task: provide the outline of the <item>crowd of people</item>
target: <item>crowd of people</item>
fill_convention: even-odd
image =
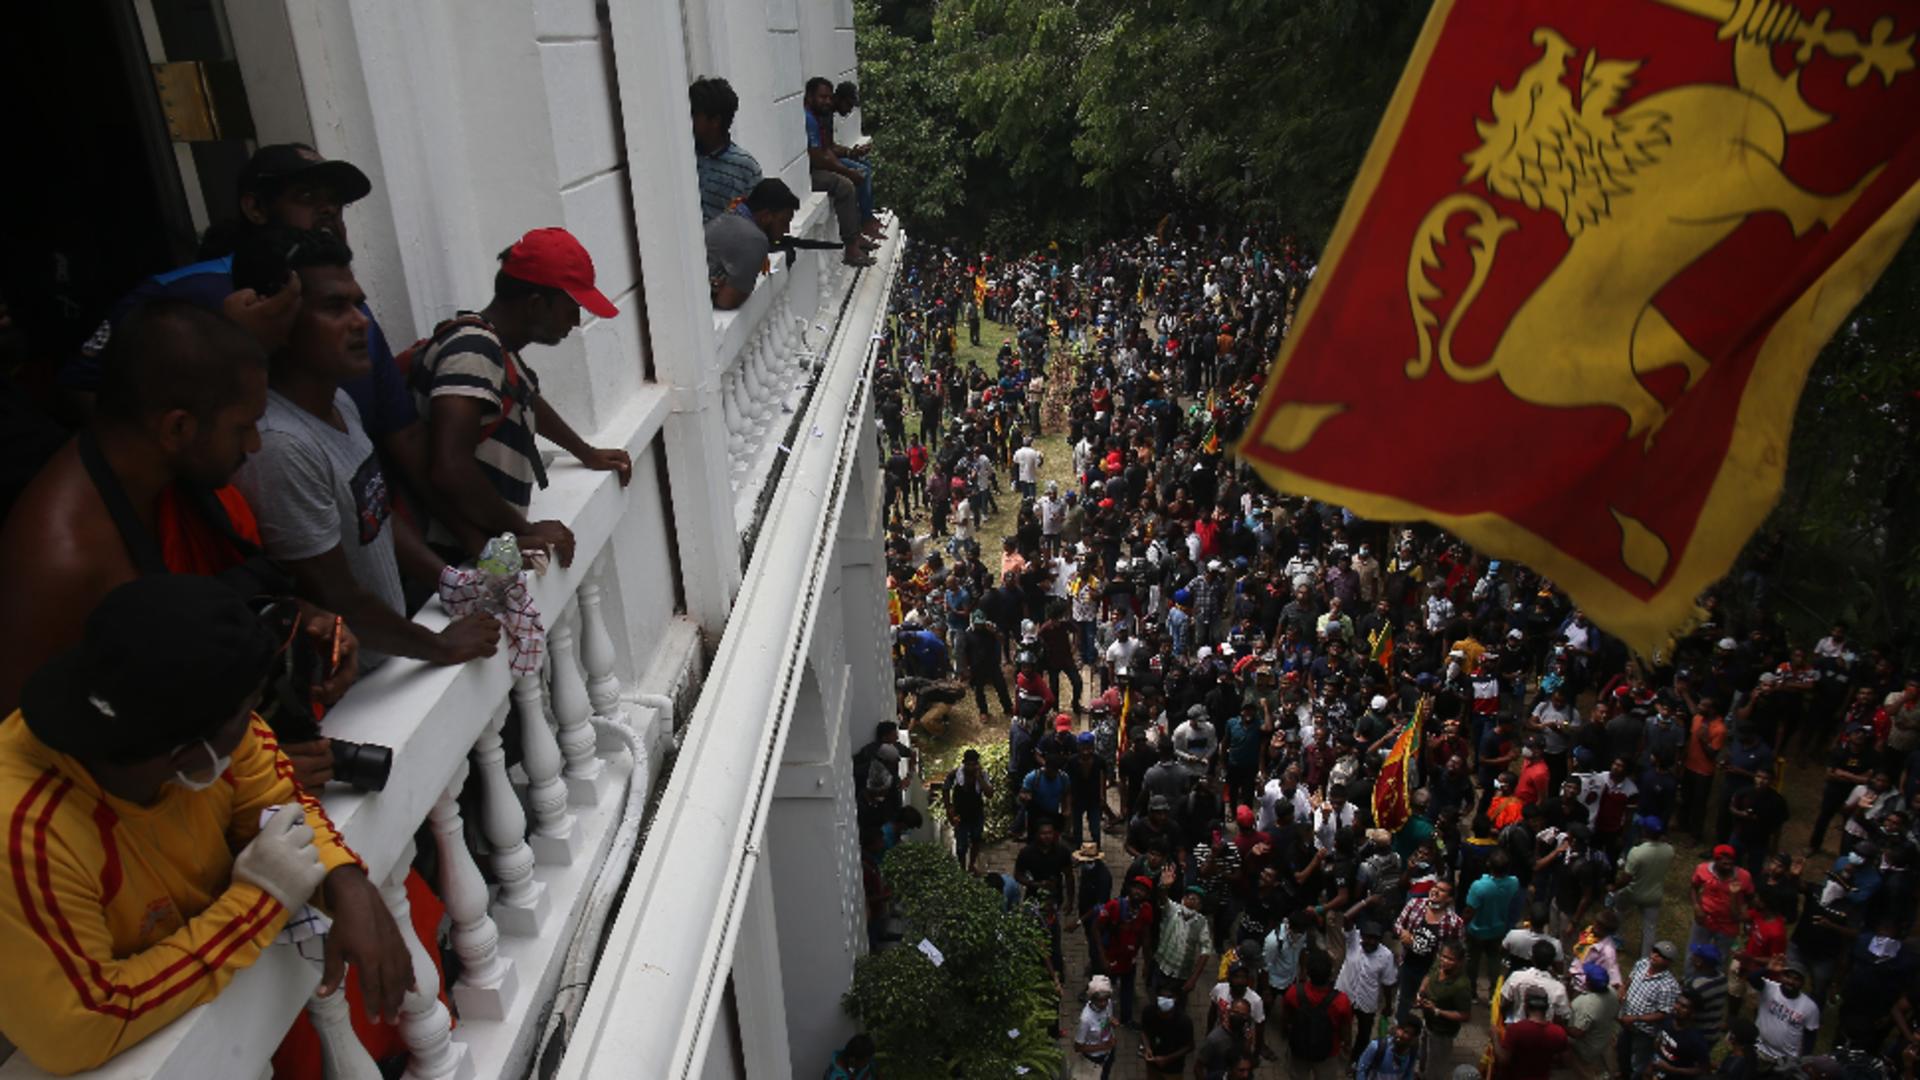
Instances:
[[[357,678],[397,655],[452,666],[508,652],[518,671],[538,662],[537,615],[484,603],[475,558],[490,549],[570,563],[575,540],[566,525],[532,512],[547,475],[536,431],[588,468],[630,477],[630,454],[582,439],[543,395],[526,350],[559,344],[588,313],[613,317],[584,245],[559,227],[529,230],[499,254],[491,294],[395,354],[357,279],[342,210],[374,189],[365,172],[298,143],[259,147],[237,177],[238,204],[203,238],[202,261],[141,281],[59,371],[74,427],[8,472],[31,477],[1,508],[0,629],[0,811],[12,825],[0,837],[13,884],[0,890],[0,939],[10,960],[0,978],[0,1032],[37,1065],[64,1073],[100,1064],[216,994],[278,937],[311,938],[321,904],[332,930],[307,946],[332,992],[350,963],[355,1028],[376,1060],[406,1058],[396,1019],[410,991],[437,997],[439,971],[416,966],[389,907],[316,798],[344,759],[317,724]],[[303,1017],[275,1059],[278,1076],[318,1075],[318,1037]],[[443,908],[417,872],[407,887],[418,939],[437,943]],[[436,592],[457,617],[433,630],[412,616]],[[385,783],[355,752],[339,779],[364,788]]]
[[[982,732],[1007,748],[1006,770],[989,775],[976,748],[934,785],[956,858],[1050,935],[1049,967],[1070,1011],[1060,1033],[1086,1077],[1137,1054],[1151,1077],[1547,1077],[1917,1075],[1914,797],[1920,794],[1920,682],[1899,673],[1897,647],[1853,642],[1841,623],[1814,641],[1793,640],[1748,582],[1702,597],[1703,618],[1654,657],[1634,657],[1527,567],[1488,559],[1434,528],[1363,520],[1335,506],[1275,494],[1230,455],[1314,266],[1297,244],[1270,232],[1223,233],[1171,225],[1070,258],[1051,251],[1005,260],[915,242],[907,253],[875,375],[889,519],[887,558],[901,696],[898,724],[913,732],[932,702],[972,697]],[[856,761],[870,870],[899,830],[891,775]],[[1010,813],[1011,870],[986,871],[987,821],[996,805]],[[1411,779],[1377,806],[1375,781],[1392,755]],[[1084,970],[1068,970],[1062,937],[1085,937]],[[869,914],[885,915],[884,873],[869,873]]]

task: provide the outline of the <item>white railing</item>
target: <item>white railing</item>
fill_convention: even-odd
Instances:
[[[822,607],[841,603],[831,583],[841,550],[842,513],[871,422],[868,371],[874,348],[870,333],[883,317],[903,239],[896,235],[876,254],[878,266],[855,277],[833,271],[827,298],[837,320],[815,393],[806,401],[791,458],[770,495],[754,553],[657,812],[560,1071],[561,1080],[643,1077],[653,1080],[695,1080],[702,1075],[748,904],[748,892],[762,861],[769,811],[796,707],[802,701],[810,646]],[[739,992],[779,996],[779,987],[756,986]],[[751,1075],[790,1075],[778,1070]]]
[[[409,1078],[515,1077],[524,1076],[601,864],[617,840],[628,798],[645,798],[673,724],[662,697],[623,687],[609,609],[615,586],[610,540],[635,501],[609,473],[588,472],[561,459],[535,510],[570,525],[578,544],[571,568],[553,567],[530,585],[549,632],[544,670],[514,679],[504,655],[452,669],[393,659],[355,687],[324,722],[327,735],[393,748],[391,784],[380,794],[332,790],[323,798],[331,817],[368,868],[411,948],[419,989],[405,999],[399,1028],[410,1051]],[[287,945],[275,945],[212,1002],[189,1013],[95,1072],[112,1077],[192,1078],[265,1076],[269,1057],[303,1007],[321,1034],[328,1076],[359,1080],[379,1075],[348,1024],[344,995],[309,1001],[321,972]],[[430,958],[437,945],[414,936],[405,886],[420,825],[430,826],[439,879],[429,883],[446,907],[462,971],[446,992],[460,1015],[455,1027]],[[662,427],[669,397],[649,385],[599,438],[641,457]],[[634,657],[680,655],[682,674],[697,664],[698,635],[691,623],[674,619],[658,627],[658,640],[629,642]],[[17,1052],[0,1069],[4,1079],[44,1075]],[[510,769],[502,746],[510,724],[519,737],[521,760]],[[447,621],[435,602],[420,620],[437,628]],[[479,820],[463,819],[462,791]],[[637,734],[634,754],[620,728]]]
[[[751,536],[761,516],[770,478],[775,474],[779,456],[792,450],[786,439],[821,364],[820,352],[832,336],[852,274],[837,251],[800,250],[790,265],[778,252],[770,259],[770,271],[739,310],[715,313],[716,369],[720,372],[721,400],[727,435],[730,483],[734,494],[735,520],[742,534]],[[812,240],[831,240],[838,237],[832,207],[821,193],[808,195],[792,226],[792,234]]]

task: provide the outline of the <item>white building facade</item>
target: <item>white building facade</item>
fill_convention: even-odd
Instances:
[[[216,21],[243,81],[255,144],[302,140],[372,176],[374,193],[346,212],[358,277],[395,348],[490,295],[497,254],[529,228],[563,224],[586,244],[619,317],[587,320],[563,345],[529,355],[554,406],[596,445],[628,448],[636,466],[628,488],[553,449],[552,486],[536,494],[532,517],[563,520],[578,538],[575,561],[535,580],[532,591],[550,632],[546,670],[514,680],[503,658],[451,670],[394,660],[356,687],[326,722],[326,734],[394,747],[393,782],[380,794],[329,793],[327,806],[407,927],[403,881],[419,836],[432,836],[460,979],[442,1000],[432,993],[431,942],[413,942],[422,991],[409,996],[402,1022],[413,1077],[767,1078],[815,1075],[854,1028],[839,1007],[866,937],[848,758],[893,711],[879,469],[868,374],[899,253],[897,234],[857,273],[830,251],[779,259],[741,311],[716,315],[709,302],[685,87],[700,74],[729,78],[742,100],[734,138],[806,200],[794,232],[832,239],[832,209],[810,191],[800,99],[806,77],[855,78],[851,0],[217,0],[188,6]],[[120,1077],[258,1077],[294,1017],[308,1009],[327,1047],[328,1076],[377,1077],[346,1026],[343,1003],[311,1002],[320,967],[277,945],[222,995],[98,1071]],[[178,139],[172,149],[194,224],[210,217],[204,156]],[[148,64],[166,63],[171,0],[132,0]],[[16,1053],[0,1077],[41,1075]],[[513,733],[524,751],[511,767],[501,745]]]

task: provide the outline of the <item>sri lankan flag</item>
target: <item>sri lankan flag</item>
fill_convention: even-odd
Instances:
[[[1383,621],[1381,625],[1375,629],[1370,637],[1370,660],[1379,665],[1391,680],[1394,648],[1394,632],[1390,621]]]
[[[1427,520],[1446,527],[1493,557],[1522,559],[1563,587],[1605,628],[1647,654],[1696,614],[1694,598],[1725,572],[1779,495],[1794,408],[1816,353],[1895,254],[1920,215],[1920,97],[1915,48],[1920,6],[1908,0],[1475,0],[1436,0],[1238,450],[1278,489],[1339,503],[1372,520]],[[1447,416],[1447,437],[1413,439]]]
[[[1373,818],[1377,826],[1388,831],[1396,831],[1406,824],[1411,814],[1411,793],[1418,785],[1418,763],[1427,701],[1423,699],[1416,707],[1414,714],[1395,741],[1374,784],[1373,793]]]

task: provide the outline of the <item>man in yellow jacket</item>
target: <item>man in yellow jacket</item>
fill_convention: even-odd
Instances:
[[[376,890],[316,800],[299,789],[270,729],[255,715],[277,649],[274,637],[238,594],[214,578],[170,575],[138,579],[115,589],[89,617],[81,645],[43,666],[27,683],[20,708],[0,725],[0,956],[0,1031],[40,1067],[63,1074],[97,1066],[218,993],[238,972],[254,962],[301,906],[315,900],[332,914],[320,992],[338,992],[347,963],[356,967],[367,1011],[394,1022],[414,974],[402,937]]]

